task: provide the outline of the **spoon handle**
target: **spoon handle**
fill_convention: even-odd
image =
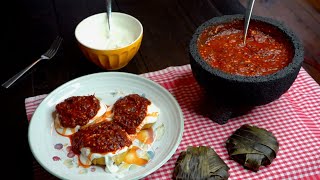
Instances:
[[[107,4],[106,11],[107,15],[108,29],[110,33],[110,31],[111,16],[112,8],[112,0],[106,0],[106,6]]]
[[[244,36],[243,43],[246,44],[246,40],[248,29],[251,16],[253,8],[253,7],[255,0],[249,0],[248,3],[245,15],[244,33]]]

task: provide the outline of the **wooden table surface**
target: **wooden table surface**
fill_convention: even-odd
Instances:
[[[6,171],[12,179],[18,178],[31,179],[56,179],[51,175],[43,170],[34,159],[28,145],[28,124],[24,104],[25,98],[37,95],[49,93],[63,83],[78,77],[89,74],[104,71],[86,59],[78,48],[74,35],[74,29],[81,20],[93,14],[105,11],[105,0],[80,0],[76,1],[56,0],[11,0],[4,8],[10,10],[5,15],[3,27],[6,31],[3,35],[4,42],[2,46],[1,74],[0,79],[3,83],[16,73],[37,59],[45,52],[57,35],[61,35],[64,39],[62,47],[52,60],[40,63],[9,89],[1,88],[1,100],[5,100],[1,107],[4,125],[2,131],[4,136],[2,155],[4,159],[2,164],[6,167]],[[139,74],[159,70],[171,66],[189,64],[188,45],[192,35],[197,27],[208,19],[225,14],[243,13],[244,8],[240,2],[232,0],[222,2],[217,0],[163,0],[159,1],[149,0],[113,0],[113,11],[128,13],[140,20],[144,28],[144,35],[141,47],[138,53],[128,65],[119,71]],[[308,71],[315,77],[319,77],[319,71]]]

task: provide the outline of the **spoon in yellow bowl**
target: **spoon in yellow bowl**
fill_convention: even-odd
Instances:
[[[106,0],[106,7],[107,5],[106,9],[107,19],[108,33],[107,33],[109,37],[111,30],[110,32],[111,28],[111,24],[110,26],[111,20],[112,6],[112,0]]]
[[[249,26],[250,21],[253,8],[253,7],[255,0],[249,0],[247,6],[245,14],[245,18],[244,31],[244,36],[243,43],[245,46],[246,42],[246,39]]]

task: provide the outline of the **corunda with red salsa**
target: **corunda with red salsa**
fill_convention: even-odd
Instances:
[[[214,25],[205,29],[200,35],[197,42],[198,50],[202,58],[211,66],[219,69],[227,73],[246,76],[258,76],[272,74],[286,67],[292,60],[294,51],[293,46],[284,34],[284,33],[275,27],[269,24],[252,20],[249,27],[246,44],[243,43],[243,38],[244,34],[243,29],[244,25],[242,20],[237,20],[224,24]]]

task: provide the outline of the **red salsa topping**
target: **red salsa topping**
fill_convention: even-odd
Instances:
[[[135,134],[137,129],[147,115],[147,108],[151,103],[149,100],[137,94],[130,94],[116,101],[113,108],[114,118],[113,116],[113,121],[118,124],[125,129],[128,134]]]
[[[293,57],[293,48],[291,44],[280,30],[268,24],[259,22],[254,20],[250,22],[250,26],[247,37],[246,44],[243,44],[243,21],[238,20],[230,23],[212,26],[204,30],[204,31],[200,36],[198,40],[198,49],[202,57],[208,64],[225,72],[228,73],[247,76],[255,76],[272,74],[282,69],[290,63]]]
[[[74,128],[78,125],[82,126],[87,124],[91,118],[92,119],[95,116],[100,108],[100,103],[98,99],[93,95],[89,95],[91,96],[73,96],[68,98],[62,102],[56,105],[56,110],[58,114],[60,122],[63,127]]]
[[[79,154],[82,147],[90,148],[91,153],[102,153],[100,154],[106,153],[115,152],[125,147],[129,147],[132,143],[127,134],[119,125],[112,122],[106,121],[102,121],[102,122],[91,125],[81,129],[77,132],[71,136],[72,151],[77,154]]]

